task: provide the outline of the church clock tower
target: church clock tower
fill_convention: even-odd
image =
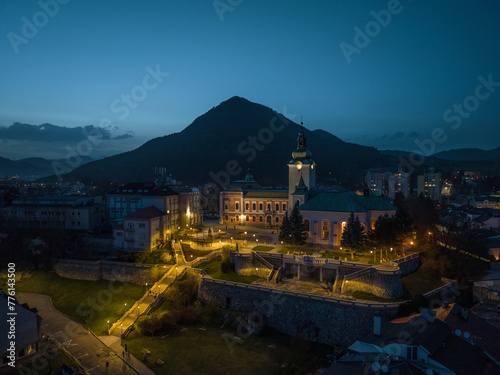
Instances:
[[[316,169],[316,165],[312,158],[312,152],[306,148],[306,139],[304,133],[303,125],[301,122],[301,129],[297,141],[297,149],[292,154],[292,160],[288,163],[289,173],[289,188],[288,192],[289,200],[289,211],[293,208],[294,202],[294,194],[298,186],[300,185],[300,189],[310,190],[316,186],[316,179],[315,175]],[[305,195],[304,196],[296,194],[295,197],[300,196],[299,204],[304,203]]]

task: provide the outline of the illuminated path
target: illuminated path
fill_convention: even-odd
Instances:
[[[88,330],[54,308],[51,299],[47,296],[38,294],[22,293],[17,296],[20,303],[27,303],[32,307],[36,307],[40,316],[42,317],[42,327],[43,334],[58,341],[72,355],[88,374],[94,375],[99,374],[132,374],[155,375],[152,371],[138,360],[132,356],[127,355],[123,359],[120,351],[119,338],[118,341],[118,346],[112,345],[115,350],[108,346],[96,336],[88,333]],[[106,372],[106,362],[109,362],[109,367]]]

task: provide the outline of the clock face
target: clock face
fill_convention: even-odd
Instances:
[[[303,165],[302,166],[302,162],[298,161],[296,163],[296,168],[299,170],[301,170]]]

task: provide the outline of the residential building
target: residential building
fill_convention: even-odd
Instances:
[[[401,375],[420,374],[435,374],[446,375],[465,374],[469,375],[500,374],[500,347],[498,343],[499,331],[468,310],[457,304],[451,304],[432,310],[422,309],[420,314],[399,318],[383,324],[380,316],[374,315],[374,328],[373,333],[357,341],[348,348],[348,354],[340,358],[322,374],[328,375],[347,374],[397,374]]]
[[[429,197],[434,200],[439,200],[441,196],[441,174],[433,170],[435,169],[431,167],[428,172],[423,175],[419,175],[417,179],[418,183],[417,191],[419,195],[424,193],[424,196]]]
[[[123,249],[133,251],[142,251],[150,249],[154,249],[164,244],[168,239],[168,233],[167,216],[164,212],[153,206],[150,206],[139,210],[127,216],[123,219],[123,229],[113,229],[114,244],[114,248],[119,249]]]
[[[101,199],[97,197],[69,196],[63,196],[61,197],[21,197],[13,199],[12,204],[8,206],[0,207],[0,226],[8,228],[39,229],[65,229],[92,232],[105,226],[105,205],[100,203]]]

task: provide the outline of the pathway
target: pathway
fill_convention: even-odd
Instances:
[[[108,374],[131,374],[154,375],[154,372],[134,357],[126,354],[124,359],[122,355],[123,349],[119,343],[110,347],[98,337],[88,333],[88,330],[65,315],[54,309],[51,299],[47,296],[38,294],[22,293],[17,296],[20,303],[28,303],[30,307],[36,307],[40,316],[42,317],[42,333],[58,341],[76,360],[84,369],[89,375]],[[106,369],[106,362],[110,363],[107,371]]]

